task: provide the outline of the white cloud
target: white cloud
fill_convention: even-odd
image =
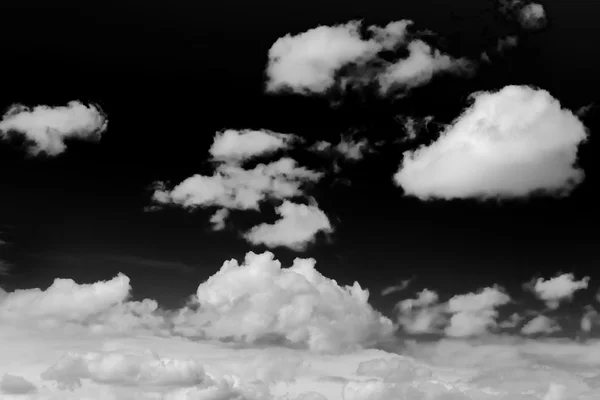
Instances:
[[[31,318],[56,320],[61,322],[72,321],[81,321],[124,301],[128,297],[130,289],[129,278],[121,274],[108,281],[102,281],[91,284],[78,284],[70,279],[55,279],[53,284],[45,290],[37,289],[17,290],[6,295],[0,303],[0,319],[19,320]]]
[[[365,29],[369,37],[361,35],[361,24],[358,20],[335,26],[321,26],[293,36],[289,34],[277,40],[270,49],[267,70],[267,90],[273,92],[288,90],[303,94],[314,93],[323,93],[337,85],[336,78],[342,68],[354,64],[360,64],[363,68],[345,75],[342,80],[348,82],[362,82],[373,80],[379,83],[384,93],[397,84],[406,89],[427,83],[436,72],[445,71],[460,73],[472,70],[472,64],[464,60],[457,60],[432,48],[421,40],[410,41],[407,37],[407,28],[413,23],[407,19],[390,23],[384,27],[370,26]],[[407,46],[410,53],[409,58],[390,62],[377,56],[382,50],[394,51],[401,45]]]
[[[525,335],[530,335],[544,333],[551,333],[562,330],[561,329],[557,322],[546,316],[542,315],[538,315],[523,326],[520,332]]]
[[[394,177],[395,183],[403,188],[406,194],[425,199],[433,198],[506,197],[521,197],[540,191],[553,194],[567,194],[584,179],[584,172],[575,166],[578,146],[587,139],[586,129],[579,119],[571,112],[562,108],[557,100],[544,90],[538,90],[523,86],[508,86],[497,92],[473,94],[474,103],[443,132],[436,142],[413,151],[405,151],[402,165]]]
[[[293,135],[287,134],[282,134],[264,130],[235,130],[229,129],[217,133],[213,143],[209,151],[212,157],[216,160],[237,162],[246,160],[256,156],[268,154],[280,150],[288,148],[292,142],[299,139]]]
[[[250,252],[241,266],[235,259],[225,262],[220,271],[198,286],[197,300],[201,306],[200,314],[188,310],[181,313],[180,318],[175,320],[176,324],[190,327],[187,332],[202,331],[210,337],[224,338],[233,337],[243,342],[252,343],[262,340],[282,340],[309,348],[314,351],[334,351],[361,346],[368,346],[381,339],[388,337],[393,330],[391,322],[372,309],[368,302],[368,291],[362,289],[358,283],[350,287],[341,287],[335,282],[321,275],[315,268],[316,260],[296,258],[291,268],[282,269],[279,261],[275,260],[272,253],[255,254]]]
[[[13,132],[23,135],[31,145],[30,152],[35,155],[43,151],[51,156],[56,156],[66,150],[65,139],[72,138],[91,140],[99,140],[102,133],[107,129],[107,117],[100,109],[93,105],[87,106],[77,101],[70,101],[67,106],[51,107],[42,105],[31,108],[20,105],[13,105],[5,114],[0,122],[0,135],[5,139]]]
[[[171,190],[167,189],[163,183],[159,183],[153,197],[157,203],[172,203],[180,205],[185,208],[204,207],[217,207],[229,209],[252,210],[258,210],[260,202],[269,199],[287,199],[303,195],[301,188],[304,184],[317,181],[322,177],[322,173],[298,166],[293,159],[285,157],[267,164],[260,164],[252,169],[245,169],[237,165],[225,164],[220,164],[212,176],[196,175],[186,179]],[[226,215],[218,215],[215,219],[216,223],[221,223]]]
[[[293,203],[285,200],[276,210],[280,217],[275,223],[269,224],[265,223],[255,226],[243,235],[251,244],[263,244],[270,248],[282,246],[297,250],[304,250],[308,244],[314,242],[316,236],[319,232],[330,233],[334,231],[327,216],[316,204],[308,205]]]
[[[407,58],[398,61],[388,66],[385,71],[379,77],[380,88],[383,93],[387,92],[396,85],[407,88],[411,88],[423,85],[429,82],[435,74],[445,71],[452,72],[458,74],[468,74],[472,72],[473,66],[471,62],[465,59],[456,59],[433,48],[426,43],[420,40],[414,40],[408,46],[409,54]]]
[[[418,334],[436,332],[445,322],[445,318],[444,313],[445,309],[444,305],[437,304],[439,297],[436,293],[428,289],[425,289],[418,293],[416,299],[405,299],[397,303],[395,308],[398,310],[398,322],[407,333],[414,334]]]
[[[549,308],[555,309],[559,307],[560,302],[570,300],[576,291],[586,289],[588,285],[590,277],[585,277],[578,281],[575,278],[573,274],[569,273],[570,274],[563,274],[547,280],[540,278],[532,282],[527,285],[540,300],[544,301]]]
[[[495,327],[498,314],[496,308],[506,304],[510,301],[510,297],[497,287],[488,287],[477,293],[471,293],[452,297],[448,302],[448,312],[453,314],[450,319],[445,331],[448,336],[457,337],[474,336],[486,333],[490,327]]]
[[[391,294],[394,293],[405,290],[410,284],[412,282],[413,278],[412,278],[401,281],[400,284],[385,287],[381,292],[381,296],[386,296]]]

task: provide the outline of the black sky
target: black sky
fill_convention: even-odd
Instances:
[[[209,211],[164,210],[150,213],[143,210],[150,202],[152,181],[167,180],[175,183],[207,168],[207,151],[216,131],[226,128],[261,128],[331,141],[350,129],[359,128],[359,137],[391,140],[404,136],[397,115],[434,116],[440,123],[450,123],[467,104],[467,96],[474,91],[497,89],[509,84],[525,84],[546,89],[566,107],[575,110],[598,100],[600,59],[595,53],[594,41],[600,34],[595,18],[599,7],[592,1],[544,1],[549,26],[540,32],[525,32],[500,17],[492,0],[389,2],[306,1],[293,3],[220,1],[208,3],[176,0],[165,4],[136,1],[77,2],[60,0],[52,2],[14,2],[1,5],[3,47],[1,109],[15,103],[61,105],[75,99],[100,105],[108,116],[109,126],[100,143],[68,142],[68,151],[55,158],[30,158],[21,147],[2,143],[0,147],[0,225],[8,245],[3,251],[16,270],[2,283],[9,289],[49,285],[55,277],[68,277],[84,283],[109,278],[120,270],[131,277],[135,297],[152,297],[170,307],[178,304],[229,258],[241,258],[248,250],[263,251],[246,243],[235,230],[210,232]],[[337,229],[329,242],[323,239],[301,254],[276,248],[275,255],[286,263],[297,257],[316,257],[319,271],[343,284],[357,280],[371,290],[376,306],[379,289],[415,275],[411,291],[429,287],[449,295],[496,283],[514,287],[536,275],[552,276],[560,271],[593,275],[600,260],[596,187],[600,171],[593,159],[600,149],[593,138],[598,128],[597,109],[592,108],[582,120],[590,130],[590,139],[580,150],[580,164],[587,174],[584,183],[567,198],[534,198],[503,202],[455,201],[421,201],[407,197],[391,181],[405,147],[391,144],[358,164],[345,167],[341,173],[352,185],[334,184],[330,178],[312,192]],[[457,56],[476,57],[506,34],[520,35],[520,46],[482,66],[474,78],[440,78],[404,99],[368,99],[365,94],[349,97],[334,107],[328,99],[264,94],[264,72],[269,48],[278,37],[324,25],[342,23],[361,18],[368,24],[385,24],[393,20],[412,19],[418,28],[437,32],[442,45]],[[244,227],[246,216],[238,215],[233,222]]]

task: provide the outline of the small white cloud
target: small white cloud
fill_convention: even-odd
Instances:
[[[414,40],[408,46],[409,54],[407,58],[398,61],[388,66],[385,71],[379,77],[380,86],[382,93],[386,93],[396,85],[407,88],[411,88],[423,85],[427,83],[437,74],[444,71],[452,72],[456,74],[468,74],[472,73],[474,67],[472,63],[465,59],[456,59],[448,55],[441,53],[438,49],[433,49],[426,43],[420,40]]]
[[[214,159],[220,161],[230,161],[235,162],[244,161],[253,157],[268,154],[280,150],[288,148],[292,141],[299,140],[294,135],[277,133],[264,130],[235,130],[229,129],[217,133],[209,152]]]
[[[561,329],[557,322],[544,315],[538,315],[523,326],[520,332],[525,335],[531,335],[543,333],[549,334],[561,330]]]
[[[345,24],[331,27],[327,26],[321,26],[294,36],[289,34],[277,40],[269,50],[269,62],[267,68],[267,75],[269,79],[267,86],[268,91],[292,90],[301,93],[308,92],[321,93],[333,86],[335,73],[343,66],[363,58],[370,58],[381,49],[380,44],[373,40],[363,40],[359,32],[360,22],[352,21]]]
[[[445,324],[445,318],[444,313],[445,309],[444,305],[436,304],[439,298],[436,292],[426,289],[418,293],[416,299],[406,299],[397,303],[395,308],[398,310],[398,324],[408,333],[413,334],[417,334],[437,332],[441,325]]]
[[[246,255],[245,262],[241,265],[235,260],[226,261],[221,269],[198,287],[196,299],[201,306],[200,311],[183,310],[173,322],[189,334],[204,332],[208,337],[221,338],[234,338],[239,341],[253,343],[263,340],[279,342],[283,341],[302,346],[316,352],[332,352],[364,346],[370,346],[382,339],[389,338],[393,331],[392,323],[368,304],[368,291],[362,289],[357,282],[352,286],[340,287],[336,282],[321,275],[315,268],[316,260],[296,258],[292,266],[284,269],[270,252],[255,254],[251,252]]]
[[[224,230],[226,221],[230,214],[229,210],[225,208],[218,209],[211,217],[209,222],[213,225],[213,229],[217,231]]]
[[[403,188],[406,194],[424,199],[435,198],[451,199],[455,198],[522,197],[539,191],[551,194],[567,194],[584,179],[584,172],[576,166],[578,146],[588,138],[586,128],[572,112],[564,109],[548,92],[523,86],[509,86],[497,92],[473,94],[474,103],[430,145],[405,153],[402,165],[394,177],[395,183]]]
[[[77,101],[70,101],[67,106],[57,107],[51,107],[42,105],[31,108],[20,105],[13,105],[5,114],[0,122],[0,136],[5,139],[13,132],[22,135],[31,143],[30,151],[34,156],[43,151],[51,156],[55,156],[63,152],[66,148],[64,141],[68,138],[73,138],[89,140],[99,140],[102,133],[107,129],[107,117],[100,109],[93,105],[87,106]]]
[[[532,282],[527,285],[540,300],[544,301],[549,308],[554,309],[559,308],[560,302],[570,300],[576,291],[586,289],[588,285],[590,277],[585,277],[578,281],[575,278],[573,274],[569,273],[570,274],[563,274],[547,280],[540,278]]]
[[[471,293],[452,297],[448,302],[448,312],[453,313],[444,332],[449,336],[456,337],[463,337],[480,335],[486,333],[490,327],[495,327],[498,314],[497,307],[507,304],[511,298],[497,287],[488,287],[477,293]]]
[[[319,232],[330,233],[334,231],[327,216],[317,205],[308,205],[293,203],[285,200],[275,211],[281,216],[275,223],[271,224],[264,223],[251,228],[244,236],[246,240],[253,244],[263,244],[270,248],[282,246],[300,251],[305,249],[309,243],[314,242],[316,236]]]
[[[545,10],[542,4],[527,0],[500,0],[500,11],[520,24],[522,28],[529,30],[535,30],[543,28],[547,25],[547,19]]]
[[[589,305],[585,307],[585,311],[580,322],[580,328],[582,332],[589,333],[594,325],[594,324],[598,322],[598,318],[599,314],[593,307]]]

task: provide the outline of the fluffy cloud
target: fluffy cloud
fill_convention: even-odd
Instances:
[[[31,108],[21,105],[13,105],[6,113],[0,123],[0,136],[5,139],[9,137],[10,133],[16,133],[22,135],[30,144],[30,152],[35,155],[42,152],[54,157],[66,150],[65,139],[73,138],[89,140],[98,140],[107,127],[107,119],[102,110],[93,105],[87,106],[77,101],[70,101],[67,106],[57,107],[51,107],[42,105]]]
[[[588,138],[586,128],[572,112],[564,109],[548,92],[523,86],[508,86],[497,92],[481,92],[473,95],[474,103],[430,145],[405,153],[402,165],[394,177],[395,183],[403,188],[406,194],[423,199],[435,198],[504,197],[517,197],[539,192],[555,194],[567,194],[584,179],[584,172],[575,166],[578,146]]]
[[[488,328],[496,326],[496,319],[499,315],[495,308],[507,304],[511,298],[497,287],[490,287],[482,290],[478,293],[471,293],[464,295],[455,296],[448,301],[448,311],[453,314],[445,331],[448,336],[457,337],[480,335],[487,332]]]
[[[549,308],[556,309],[562,301],[570,300],[576,291],[586,289],[588,285],[590,277],[585,277],[578,281],[575,279],[574,275],[569,273],[570,274],[563,274],[547,280],[540,278],[526,285],[540,300],[544,301]]]
[[[249,343],[265,340],[283,341],[304,346],[314,351],[337,351],[343,349],[370,345],[390,335],[393,329],[391,321],[374,310],[368,303],[368,291],[362,289],[357,282],[353,286],[339,287],[336,282],[325,277],[315,270],[315,259],[295,259],[291,268],[282,269],[279,261],[275,260],[272,253],[255,254],[251,252],[246,255],[245,262],[241,265],[235,260],[226,261],[218,272],[197,287],[197,300],[201,307],[199,312],[183,311],[175,323],[179,325],[189,325],[187,332],[203,332],[210,337],[226,338],[231,337]]]
[[[436,304],[439,298],[436,292],[426,289],[418,293],[416,299],[405,299],[397,303],[395,308],[398,312],[398,322],[403,329],[408,333],[413,334],[419,334],[437,331],[439,327],[445,323],[445,318],[444,313],[445,309],[444,305]]]
[[[316,236],[319,232],[330,233],[334,231],[326,214],[315,205],[296,204],[285,200],[276,210],[280,217],[275,223],[271,224],[264,223],[254,227],[243,236],[252,244],[263,244],[270,248],[274,247],[283,246],[297,250],[304,250],[308,244],[314,241]]]
[[[300,139],[291,134],[283,134],[262,130],[242,130],[240,131],[228,129],[217,133],[209,152],[215,160],[237,162],[246,160],[253,157],[270,153],[283,149],[288,148],[293,141]]]
[[[544,28],[547,24],[547,18],[543,5],[538,3],[526,0],[499,0],[501,12],[518,22],[524,29],[533,30]]]
[[[434,49],[421,40],[408,41],[407,30],[412,21],[402,20],[390,23],[386,27],[370,26],[364,30],[370,34],[368,38],[361,35],[361,24],[358,20],[335,26],[321,26],[293,36],[289,34],[277,40],[269,51],[267,90],[273,92],[289,90],[299,93],[324,93],[340,82],[335,81],[342,68],[352,65],[361,65],[345,75],[341,80],[347,83],[373,81],[378,82],[383,93],[387,91],[393,86],[400,85],[406,89],[427,83],[435,73],[442,71],[457,72],[461,73],[472,69],[471,63],[464,60],[457,60]],[[380,51],[392,51],[401,45],[407,45],[410,57],[391,62],[379,57]]]
[[[409,54],[407,58],[398,61],[388,66],[385,70],[379,77],[379,81],[382,92],[387,92],[395,86],[407,88],[411,88],[423,85],[429,82],[435,74],[446,71],[458,74],[470,74],[473,68],[473,64],[465,59],[455,59],[448,55],[441,53],[438,49],[433,49],[426,43],[420,40],[413,40],[407,47]]]
[[[561,330],[560,326],[555,321],[548,317],[543,315],[538,315],[523,326],[520,332],[525,335],[531,335],[543,333],[552,333]]]
[[[220,164],[212,176],[194,175],[169,190],[164,183],[159,183],[153,195],[153,199],[159,203],[172,203],[180,205],[185,208],[204,207],[217,207],[230,209],[251,210],[258,210],[260,202],[269,199],[276,199],[281,200],[303,195],[301,188],[304,184],[317,181],[322,177],[322,173],[298,166],[293,159],[285,157],[268,164],[260,164],[252,169],[245,169],[241,166],[229,164]],[[218,222],[223,218],[215,218]]]
[[[128,297],[130,289],[129,278],[121,274],[111,280],[98,282],[91,284],[78,284],[70,279],[56,279],[52,285],[45,290],[37,289],[17,290],[6,295],[0,303],[0,319],[15,320],[31,318],[56,320],[61,322],[72,321],[81,321],[124,301]]]

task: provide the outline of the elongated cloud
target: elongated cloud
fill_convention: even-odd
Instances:
[[[542,315],[538,315],[523,326],[520,332],[525,335],[532,335],[544,333],[548,334],[553,332],[560,331],[561,329],[557,322],[546,316]]]
[[[473,104],[445,130],[435,142],[414,151],[405,151],[402,165],[394,177],[395,183],[403,188],[406,194],[423,199],[437,198],[446,199],[458,198],[521,197],[537,192],[552,194],[567,194],[584,179],[584,172],[576,167],[578,146],[587,139],[587,131],[583,124],[571,111],[561,108],[560,103],[545,91],[523,86],[508,86],[497,92],[484,92],[472,94]]]
[[[269,247],[275,247],[284,246],[292,249],[299,250],[305,249],[308,244],[313,242],[316,236],[319,232],[332,233],[333,229],[329,220],[325,213],[315,205],[308,205],[293,203],[285,200],[282,205],[277,208],[277,213],[282,217],[273,224],[264,223],[254,227],[244,235],[249,242],[255,244],[263,244]]]
[[[55,156],[66,150],[65,139],[72,138],[87,140],[99,140],[107,125],[107,119],[102,110],[93,105],[87,106],[77,101],[70,101],[67,106],[51,107],[42,105],[31,108],[17,104],[10,107],[0,122],[0,134],[4,139],[8,138],[10,133],[15,133],[23,136],[30,145],[30,151],[34,156],[43,151],[50,156]]]
[[[267,90],[271,92],[286,90],[304,94],[326,92],[343,81],[347,83],[364,83],[370,81],[377,82],[382,92],[387,92],[392,86],[399,85],[405,89],[425,84],[438,72],[445,71],[462,73],[472,69],[472,64],[465,60],[457,60],[434,49],[421,40],[410,41],[407,37],[407,29],[413,22],[406,20],[390,22],[386,27],[371,26],[364,29],[369,35],[362,35],[360,21],[351,21],[344,25],[330,26],[321,26],[293,36],[289,34],[277,40],[269,51],[269,59],[266,73],[268,78]],[[387,61],[378,56],[381,51],[395,51],[401,45],[408,46],[409,56],[405,59],[398,58],[394,61]],[[352,65],[361,67],[342,72],[342,68]],[[343,73],[342,78],[338,80],[339,73]]]
[[[300,139],[293,135],[283,134],[262,130],[242,130],[240,131],[228,129],[217,133],[209,152],[215,160],[240,162],[253,157],[270,153],[283,149],[288,148],[291,142]]]
[[[306,183],[318,181],[322,177],[321,173],[301,167],[291,158],[283,158],[277,161],[267,164],[260,164],[253,168],[248,170],[236,165],[224,164],[219,165],[213,176],[195,175],[185,180],[170,190],[160,184],[154,194],[154,200],[160,203],[175,203],[186,208],[215,206],[231,209],[252,210],[258,210],[259,203],[267,199],[285,199],[302,195],[301,186]]]
[[[241,265],[235,260],[226,261],[219,271],[198,287],[197,300],[201,306],[200,313],[185,311],[174,321],[188,332],[203,332],[210,337],[224,338],[231,337],[243,342],[252,343],[263,340],[287,342],[303,346],[317,352],[327,352],[372,345],[379,340],[388,337],[393,331],[392,323],[372,308],[368,303],[369,292],[356,283],[352,286],[340,287],[336,282],[321,275],[315,268],[316,260],[296,258],[291,268],[283,268],[270,252],[259,254],[249,252]]]
[[[563,274],[547,280],[540,278],[527,285],[540,300],[544,301],[549,308],[554,309],[559,308],[560,302],[572,299],[573,295],[576,291],[587,289],[590,278],[589,277],[585,277],[578,281],[576,280],[574,275],[569,273],[570,274]]]

